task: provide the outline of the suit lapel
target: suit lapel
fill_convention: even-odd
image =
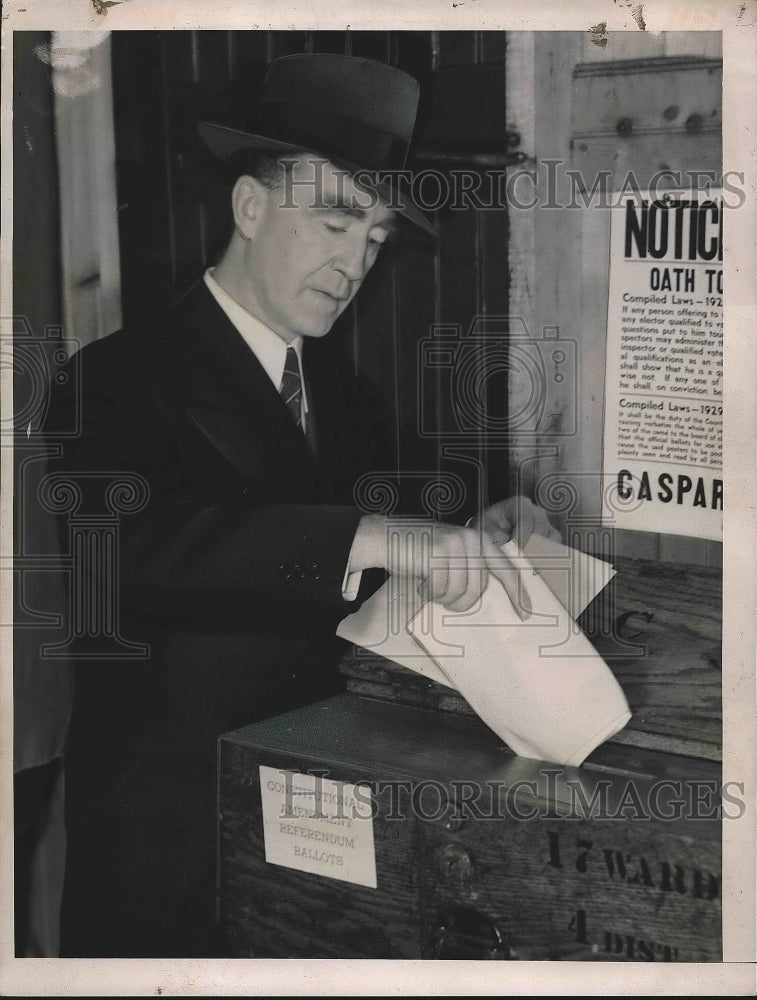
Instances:
[[[272,475],[269,465],[274,464],[284,486],[310,493],[314,478],[314,466],[303,434],[294,424],[278,392],[251,350],[201,280],[172,308],[167,336],[170,364],[176,375],[176,385],[189,419],[222,454],[245,476],[251,479]]]

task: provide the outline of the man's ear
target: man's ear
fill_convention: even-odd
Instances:
[[[237,180],[233,188],[231,197],[235,228],[237,232],[243,239],[248,240],[252,239],[262,214],[264,202],[264,196],[267,189],[260,181],[249,175],[242,175]]]

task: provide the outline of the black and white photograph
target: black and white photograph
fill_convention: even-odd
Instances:
[[[236,3],[218,12],[88,0],[68,19],[20,10],[3,15],[2,485],[3,875],[2,992],[15,995],[518,994],[753,995],[755,952],[755,247],[755,3],[575,4],[545,3],[527,14],[484,3],[387,5],[387,19],[340,2],[327,14]]]

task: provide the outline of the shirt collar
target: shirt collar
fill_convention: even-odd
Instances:
[[[222,310],[245,341],[278,391],[282,380],[288,344],[281,337],[241,306],[213,277],[214,268],[208,268],[204,275],[204,282]],[[296,337],[291,343],[297,354],[302,373],[302,337]],[[309,411],[304,378],[302,387],[304,411]]]

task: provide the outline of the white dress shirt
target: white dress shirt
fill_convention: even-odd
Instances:
[[[288,343],[238,303],[213,277],[214,268],[208,268],[203,276],[206,285],[220,307],[256,357],[276,389],[280,392]],[[355,601],[363,573],[350,570],[351,556],[350,552],[342,586],[342,595],[346,601]],[[302,431],[306,431],[308,404],[304,377],[302,377]],[[302,375],[302,337],[296,337],[290,342],[296,351]]]
[[[248,345],[277,390],[280,391],[285,363],[287,348],[290,344],[245,309],[224,289],[220,286],[213,276],[213,267],[205,271],[204,280],[206,285],[223,311]],[[308,411],[308,403],[304,377],[301,377],[302,393],[302,431],[306,432],[306,419]],[[301,375],[303,371],[302,362],[302,337],[296,337],[290,342],[297,354]]]

